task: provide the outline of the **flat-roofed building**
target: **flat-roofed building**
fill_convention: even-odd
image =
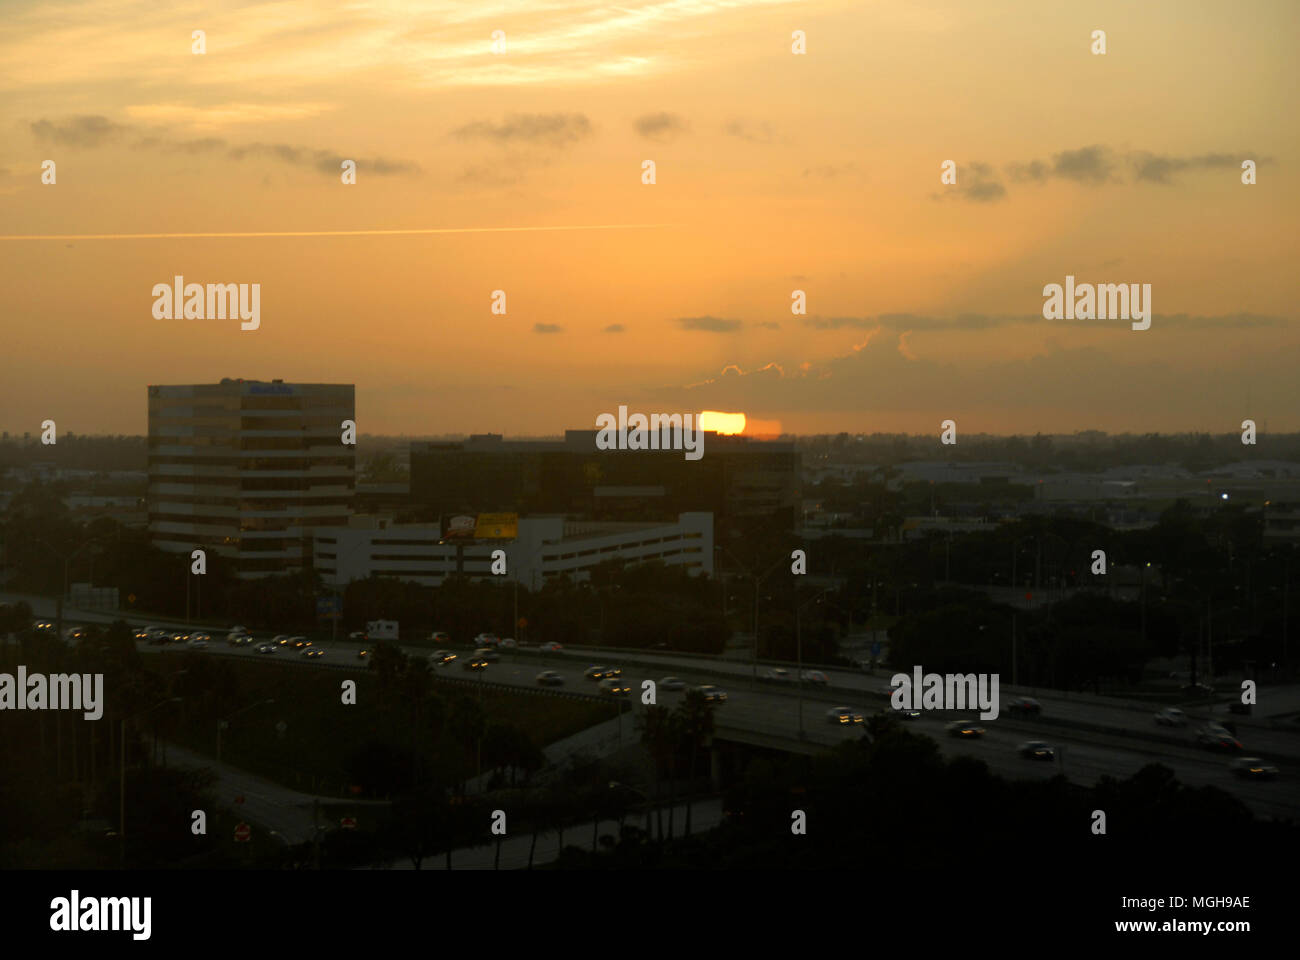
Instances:
[[[555,514],[611,521],[670,521],[686,512],[706,512],[714,515],[719,529],[756,520],[776,523],[786,529],[797,529],[800,522],[801,455],[793,443],[705,432],[702,458],[688,461],[680,450],[602,450],[596,446],[597,430],[570,430],[557,440],[507,440],[500,434],[475,435],[460,441],[411,443],[411,500],[441,514],[507,511],[528,515]]]
[[[355,446],[342,444],[342,421],[355,418],[355,387],[342,384],[305,384],[224,378],[219,384],[148,386],[149,429],[148,486],[149,526],[152,541],[163,550],[186,555],[198,547],[232,559],[241,579],[290,572],[310,564],[310,536],[318,528],[345,527],[352,512],[356,466]]]
[[[326,584],[341,587],[355,580],[377,575],[434,586],[456,572],[474,579],[497,578],[492,572],[492,553],[499,549],[505,552],[506,572],[500,579],[515,580],[534,590],[563,574],[578,582],[589,578],[591,569],[603,562],[618,559],[629,565],[650,562],[686,567],[691,574],[713,573],[713,517],[707,513],[684,513],[673,522],[621,522],[573,521],[558,517],[526,517],[518,519],[511,540],[449,536],[440,525],[396,524],[380,519],[357,517],[351,527],[319,531],[314,540],[314,566]]]

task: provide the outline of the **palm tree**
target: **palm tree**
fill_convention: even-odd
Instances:
[[[661,772],[673,750],[674,744],[674,736],[672,714],[668,708],[656,705],[648,705],[637,722],[642,734],[642,743],[650,753],[654,764],[655,786],[655,806],[659,837],[663,839],[662,809],[658,804]]]
[[[688,689],[677,711],[678,725],[683,736],[690,746],[690,763],[688,775],[692,786],[687,798],[685,832],[689,836],[691,832],[692,820],[692,800],[698,747],[710,742],[714,729],[714,715],[703,694],[695,689]]]

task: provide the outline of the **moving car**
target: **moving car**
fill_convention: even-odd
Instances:
[[[286,646],[294,639],[289,635],[277,635],[269,642],[276,646]]]
[[[499,642],[499,638],[493,633],[481,633],[477,635],[474,641],[474,645],[479,648],[486,647],[495,647]]]
[[[685,689],[685,683],[681,678],[675,677],[665,677],[660,680],[658,685],[660,689],[667,691],[680,691]]]
[[[1015,697],[1010,700],[1008,704],[1008,710],[1012,716],[1030,716],[1035,717],[1040,715],[1042,711],[1041,704],[1035,699],[1028,697]]]
[[[1181,727],[1188,725],[1188,717],[1182,710],[1172,707],[1168,707],[1163,709],[1154,715],[1155,722],[1159,725]]]
[[[795,677],[787,669],[781,668],[774,668],[766,671],[759,677],[760,681],[764,682],[788,685],[795,683]]]
[[[303,636],[296,636],[291,638],[290,645],[295,649],[300,650],[308,648],[312,646],[312,642]]]
[[[301,656],[308,659],[323,657],[325,653],[324,649],[316,648],[305,649],[301,652]]]
[[[66,640],[70,642],[77,641],[86,636],[86,628],[78,626],[74,626],[66,629],[64,635]]]
[[[536,674],[536,680],[538,684],[548,686],[560,686],[564,684],[564,677],[554,670],[546,670]]]
[[[34,622],[32,629],[36,632],[41,633],[51,632],[55,630],[55,625],[53,622],[45,620],[41,620]]]
[[[153,628],[149,630],[148,643],[152,645],[164,645],[170,643],[172,636],[171,631],[161,628]]]
[[[562,652],[563,648],[559,642],[550,642],[544,643],[538,648],[542,652],[548,652],[555,653]]]
[[[585,678],[591,680],[600,680],[619,677],[623,674],[621,668],[593,665],[587,669],[584,673]]]
[[[1018,749],[1020,756],[1030,759],[1046,761],[1053,761],[1055,757],[1055,751],[1051,746],[1042,741],[1033,740],[1021,743]]]
[[[278,646],[269,642],[261,643],[255,648],[255,652],[259,654],[273,654],[278,650]]]
[[[189,636],[186,642],[187,646],[198,649],[205,649],[208,645],[208,635],[203,633],[195,633]]]
[[[442,631],[435,631],[430,634],[429,639],[431,643],[448,644],[453,643],[449,633]]]
[[[370,656],[371,652],[368,648],[363,648],[358,650],[356,655],[357,659],[361,660],[365,660]]]
[[[625,682],[615,678],[607,678],[600,681],[598,686],[602,693],[619,696],[624,696],[628,694],[631,688]]]
[[[488,661],[476,655],[463,661],[463,668],[467,670],[479,671],[486,670],[488,666]]]
[[[1227,730],[1216,724],[1210,724],[1200,730],[1196,738],[1196,743],[1204,749],[1223,752],[1235,752],[1243,749],[1242,744]]]
[[[140,627],[133,630],[133,635],[136,640],[148,640],[150,635],[150,631],[148,627]]]
[[[348,640],[352,642],[364,644],[369,642],[369,635],[364,631],[354,631],[349,633]]]
[[[917,709],[911,709],[893,708],[891,704],[891,711],[896,715],[906,720],[913,720],[918,719],[922,716],[922,711]]]
[[[803,682],[818,686],[825,686],[829,684],[829,679],[826,674],[818,670],[805,670],[801,675]]]
[[[512,638],[505,638],[500,640],[499,646],[503,649],[516,649],[517,645],[516,640]]]
[[[951,736],[966,738],[975,738],[982,737],[985,732],[984,728],[974,721],[961,720],[953,721],[946,725],[946,729]]]
[[[846,706],[841,706],[828,709],[825,715],[828,722],[832,724],[862,724],[865,718],[863,713]]]
[[[445,665],[458,658],[456,653],[446,650],[437,650],[429,655],[428,662],[435,665]]]
[[[1274,779],[1279,775],[1278,767],[1268,764],[1258,757],[1244,757],[1233,760],[1228,766],[1231,771],[1240,777],[1249,779],[1270,780]]]
[[[704,698],[706,702],[713,703],[723,703],[727,701],[728,696],[725,690],[715,685],[709,684],[704,684],[695,688]]]
[[[482,648],[474,651],[474,657],[482,659],[491,662],[498,662],[501,656],[493,649],[489,648]]]
[[[249,634],[245,632],[241,633],[233,631],[227,635],[227,643],[234,646],[238,646],[247,645],[253,642],[253,637]]]

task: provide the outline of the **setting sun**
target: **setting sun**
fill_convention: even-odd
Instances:
[[[700,413],[698,422],[701,430],[716,432],[720,434],[741,434],[745,431],[746,419],[744,413],[728,413],[713,411],[704,411]]]

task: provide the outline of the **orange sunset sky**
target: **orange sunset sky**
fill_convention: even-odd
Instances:
[[[145,433],[147,385],[237,377],[355,383],[361,432],[555,434],[626,404],[635,412],[744,411],[751,422],[794,432],[935,432],[948,417],[964,432],[1230,431],[1250,416],[1266,431],[1300,430],[1297,107],[1300,4],[1291,1],[1173,2],[653,0],[209,2],[7,0],[0,9],[0,429],[37,432],[46,417],[77,433]],[[1043,321],[1043,287],[1070,274],[1080,282],[1151,283],[1154,318],[1144,333],[1124,321]],[[155,320],[151,288],[180,274],[189,282],[261,283],[261,329],[241,332],[238,320]],[[363,231],[470,229],[442,234],[141,239],[128,234]],[[357,185],[340,183],[340,160],[357,161]],[[791,315],[792,290],[807,291],[807,316]],[[1241,160],[1256,160],[1258,184],[1241,184]],[[956,161],[958,185],[940,184],[941,163]],[[507,292],[507,315],[490,313],[495,289]],[[41,184],[42,161],[56,161],[57,184]],[[656,161],[657,183],[641,184],[642,161]],[[1106,31],[1107,54],[1090,53],[1095,29]],[[791,54],[794,30],[806,32],[807,54]],[[193,30],[206,31],[206,53],[192,54]]]

